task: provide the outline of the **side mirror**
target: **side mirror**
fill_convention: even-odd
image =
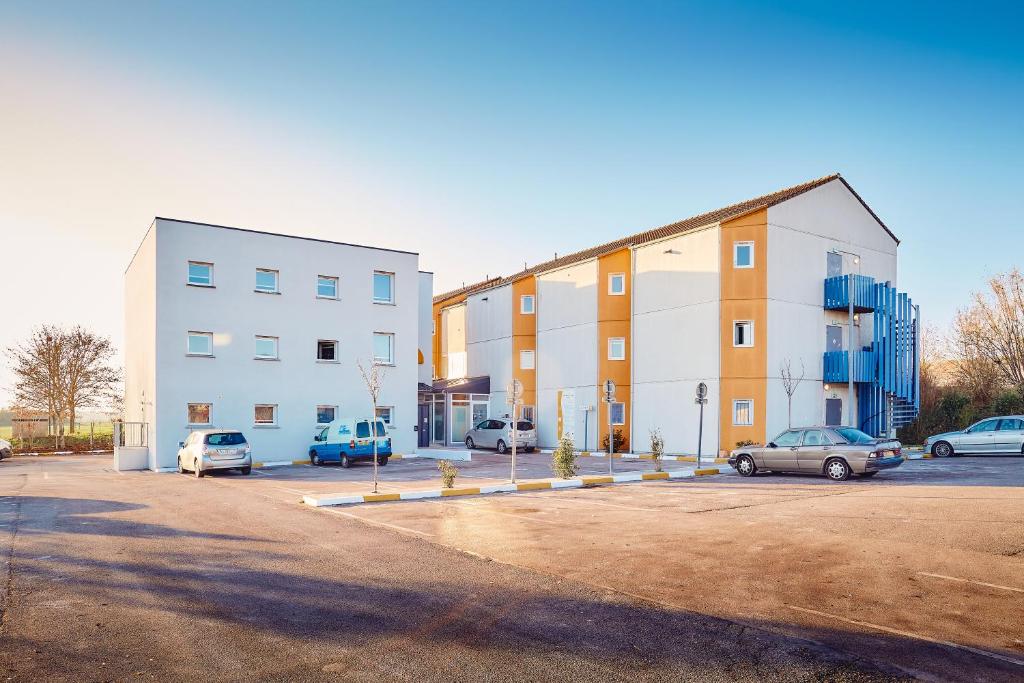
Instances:
[[[768,445],[771,448],[777,448],[777,444],[776,444],[773,442],[769,442]]]
[[[184,444],[185,445],[183,441],[179,441],[178,444],[179,448],[184,448]]]

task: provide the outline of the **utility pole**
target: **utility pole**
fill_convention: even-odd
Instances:
[[[612,407],[615,397],[616,384],[610,378],[603,383],[603,401],[607,404],[608,420],[608,437],[609,441],[608,450],[608,468],[609,474],[613,474],[614,437]]]
[[[707,384],[701,381],[696,388],[696,396],[695,401],[699,406],[698,448],[697,451],[697,469],[701,469],[702,449],[702,441],[703,419],[704,405],[708,402],[707,395]]]

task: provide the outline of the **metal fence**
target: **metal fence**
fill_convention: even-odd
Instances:
[[[143,447],[148,445],[148,424],[141,422],[115,422],[113,442],[115,447]]]

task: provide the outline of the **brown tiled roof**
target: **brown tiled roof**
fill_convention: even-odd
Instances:
[[[842,182],[889,235],[898,242],[895,236],[845,180],[837,173],[685,219],[541,263],[509,276],[490,279],[433,297],[436,303],[464,294],[468,294],[506,284],[527,276],[544,272],[587,260],[622,249],[660,240],[698,228],[735,218],[776,205],[837,179]]]

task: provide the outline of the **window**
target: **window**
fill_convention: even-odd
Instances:
[[[1024,421],[1017,419],[1007,418],[1009,419],[1002,419],[999,424],[998,431],[1015,431],[1024,429]]]
[[[754,345],[753,334],[753,321],[734,321],[733,347],[751,347]]]
[[[625,295],[625,273],[613,273],[609,275],[608,288],[608,295]]]
[[[526,315],[531,315],[535,313],[535,295],[522,295],[521,300],[520,313]]]
[[[733,400],[733,425],[738,426],[749,426],[753,425],[753,399]]]
[[[255,358],[266,360],[278,360],[278,338],[269,336],[255,336]]]
[[[990,419],[979,423],[969,428],[967,431],[971,433],[995,431],[997,427],[998,419]]]
[[[212,333],[202,332],[188,331],[187,354],[189,355],[212,356],[213,351],[212,342]]]
[[[374,363],[390,365],[394,364],[394,334],[390,333],[374,333],[373,338],[373,345]]]
[[[321,298],[338,299],[338,278],[334,277],[320,275],[317,279],[317,297]]]
[[[207,434],[204,439],[204,444],[215,446],[239,446],[247,444],[245,437],[241,432],[225,432],[223,433]]]
[[[338,342],[333,340],[318,340],[317,345],[317,360],[324,362],[338,362],[337,351]]]
[[[277,426],[277,405],[273,404],[257,404],[254,408],[254,425],[259,426]]]
[[[805,432],[803,439],[803,446],[821,446],[832,445],[832,442],[825,433],[819,430],[809,430]]]
[[[734,242],[734,268],[754,268],[754,242]]]
[[[375,271],[373,275],[373,303],[394,304],[394,294],[393,290],[394,274],[380,271]]]
[[[364,439],[372,437],[371,429],[371,425],[369,421],[361,421],[356,424],[356,438]],[[387,433],[384,423],[380,421],[376,421],[376,436],[385,436]]]
[[[187,405],[188,425],[190,426],[211,425],[211,412],[212,404],[208,403],[190,403]]]
[[[187,282],[189,285],[213,287],[213,264],[204,262],[188,261],[188,277]]]
[[[826,325],[826,351],[838,351],[842,349],[842,345],[843,333],[842,328],[838,325]]]
[[[773,442],[777,447],[790,447],[799,446],[801,442],[801,437],[803,433],[803,430],[790,430],[781,434],[774,439]]]
[[[389,427],[393,424],[393,407],[387,406],[378,406],[376,410],[376,417]]]
[[[527,421],[531,422],[535,422],[534,418],[535,416],[535,407],[531,405],[523,405],[520,410],[520,418]]]
[[[618,402],[610,403],[611,419],[613,425],[625,425],[625,407],[624,403]]]
[[[279,293],[278,282],[278,271],[274,270],[261,269],[257,269],[256,274],[256,282],[255,291],[263,293]]]
[[[525,370],[531,370],[535,369],[535,351],[531,350],[520,350],[520,369]]]
[[[336,416],[337,406],[331,405],[316,405],[316,420],[317,424],[327,424],[333,422]]]
[[[608,360],[625,360],[626,353],[625,346],[625,339],[620,337],[608,338]]]
[[[831,278],[832,277],[841,276],[843,269],[843,263],[842,254],[835,252],[827,252],[827,277]]]

